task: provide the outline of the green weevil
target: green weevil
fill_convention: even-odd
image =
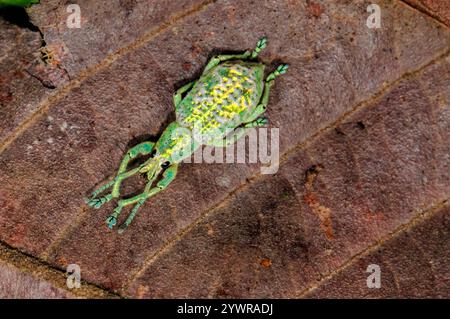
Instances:
[[[286,72],[288,68],[287,64],[280,65],[264,79],[264,73],[265,65],[256,61],[260,52],[267,44],[266,38],[262,38],[258,42],[254,50],[239,54],[215,56],[208,62],[200,78],[179,88],[173,96],[176,113],[176,120],[168,125],[156,143],[147,141],[132,147],[125,155],[113,180],[95,190],[87,201],[88,206],[99,208],[107,202],[120,196],[120,186],[123,180],[137,173],[143,173],[147,175],[148,181],[143,192],[133,197],[125,199],[119,199],[117,206],[105,222],[111,230],[116,224],[120,213],[124,206],[135,204],[125,222],[119,226],[119,233],[126,229],[134,218],[140,206],[149,198],[163,190],[173,181],[176,176],[179,163],[184,159],[191,156],[198,148],[204,145],[219,147],[226,147],[232,144],[245,134],[246,129],[266,125],[268,120],[261,116],[265,112],[268,102],[270,89],[276,77]],[[148,160],[134,168],[127,170],[128,163],[137,156],[150,156]],[[112,192],[102,197],[97,197],[110,187]]]

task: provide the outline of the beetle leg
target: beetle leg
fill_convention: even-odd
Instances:
[[[250,57],[252,53],[253,52],[247,51],[245,51],[245,52],[241,54],[225,55],[219,55],[212,58],[208,63],[205,68],[203,72],[203,74],[218,65],[222,62],[229,60],[240,60],[240,59],[244,60]]]
[[[264,126],[268,124],[268,119],[264,117],[261,117],[256,119],[251,122],[246,123],[244,126],[246,128],[251,128]]]
[[[134,218],[140,206],[149,198],[155,195],[166,188],[175,178],[177,173],[178,164],[173,164],[167,168],[164,172],[161,180],[152,188],[152,181],[148,182],[145,188],[143,193],[140,194],[128,199],[120,200],[117,207],[114,211],[112,215],[108,217],[107,222],[109,228],[112,228],[116,223],[121,210],[125,206],[136,203],[131,212],[124,223],[120,226],[119,231],[121,233],[127,228]]]
[[[222,62],[229,60],[240,60],[238,59],[244,60],[249,58],[253,59],[257,57],[261,50],[265,48],[267,43],[267,39],[264,37],[259,40],[256,45],[255,49],[252,51],[245,51],[245,52],[241,54],[225,55],[219,55],[215,57],[212,58],[208,63],[203,72],[203,74],[205,73]]]
[[[196,82],[197,81],[193,81],[193,82],[188,83],[177,90],[173,96],[173,101],[176,108],[182,99],[182,94],[186,92],[191,89]]]
[[[261,100],[261,102],[256,108],[252,110],[247,114],[245,115],[243,119],[244,127],[252,127],[256,126],[254,125],[247,126],[250,124],[254,122],[258,119],[258,117],[264,114],[266,110],[267,103],[263,103]],[[265,92],[268,92],[267,88],[266,87]],[[266,124],[268,123],[263,123]]]
[[[279,66],[275,71],[268,75],[265,81],[264,90],[261,100],[257,107],[252,111],[245,117],[244,122],[245,123],[244,127],[249,127],[262,126],[267,124],[267,119],[263,118],[257,118],[265,112],[269,101],[270,90],[273,84],[276,77],[286,73],[289,65],[285,64]]]
[[[250,122],[245,123],[242,128],[240,127],[233,131],[230,135],[225,138],[222,137],[218,139],[210,141],[208,141],[205,145],[216,147],[225,147],[225,148],[233,144],[243,136],[244,136],[247,131],[246,129],[255,127],[259,126],[263,126],[267,124],[268,120],[265,118],[258,118]],[[260,115],[256,114],[256,117]]]
[[[97,197],[98,194],[102,193],[102,192],[110,187],[115,183],[115,179],[113,179],[113,180],[101,186],[94,191],[92,192],[91,197],[93,198]]]
[[[130,160],[134,159],[139,155],[146,155],[150,153],[153,149],[154,143],[150,142],[143,142],[130,149],[124,157],[120,165],[119,169],[115,178],[111,181],[101,186],[92,193],[90,200],[87,200],[87,204],[92,207],[96,208],[100,208],[103,204],[109,201],[113,198],[118,197],[120,184],[122,180],[135,174],[139,171],[139,167],[126,172],[125,171]],[[112,186],[113,186],[112,193],[100,198],[94,198],[99,194]]]
[[[140,167],[137,167],[129,171],[125,172],[129,161],[135,158],[139,155],[147,155],[151,153],[155,144],[151,142],[144,142],[132,148],[128,151],[123,160],[119,168],[116,179],[116,183],[114,185],[111,193],[113,197],[118,197],[119,193],[120,185],[123,180],[139,172]]]
[[[252,110],[247,114],[245,116],[243,120],[244,126],[245,127],[249,127],[262,126],[267,124],[267,119],[259,118],[258,117],[265,113],[269,100],[269,95],[271,86],[273,85],[274,81],[272,80],[273,81],[265,82],[264,90],[260,103]]]

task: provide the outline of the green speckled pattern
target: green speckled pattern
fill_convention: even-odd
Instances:
[[[228,129],[232,129],[241,124],[243,120],[243,115],[253,109],[257,106],[261,98],[263,86],[263,79],[264,65],[260,63],[256,63],[239,61],[233,61],[220,64],[207,72],[201,77],[191,90],[181,102],[177,110],[177,121],[182,125],[191,129],[198,129],[200,133],[210,136],[218,137],[223,136]]]

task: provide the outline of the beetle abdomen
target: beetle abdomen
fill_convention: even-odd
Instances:
[[[263,65],[254,63],[245,63],[241,61],[223,63],[217,66],[201,77],[197,83],[182,101],[183,105],[184,114],[178,114],[178,119],[181,124],[188,127],[194,128],[202,134],[215,134],[218,130],[223,131],[227,128],[232,128],[240,124],[241,115],[256,105],[260,99],[262,88]]]

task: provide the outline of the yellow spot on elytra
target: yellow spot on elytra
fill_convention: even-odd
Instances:
[[[193,122],[201,125],[201,132],[205,132],[221,125],[218,121],[214,120],[214,116],[219,116],[223,118],[230,119],[245,110],[251,101],[248,95],[242,95],[244,89],[242,85],[243,80],[248,80],[248,77],[244,76],[244,78],[240,72],[231,68],[230,72],[233,76],[230,78],[226,77],[222,77],[222,82],[217,84],[213,87],[211,89],[208,96],[206,97],[204,92],[197,94],[201,98],[196,101],[191,114],[184,119],[188,124]],[[235,101],[236,97],[238,100],[237,104]],[[246,90],[245,92],[251,92]]]
[[[240,76],[243,74],[234,69],[231,69],[229,72],[230,74],[234,74]]]

